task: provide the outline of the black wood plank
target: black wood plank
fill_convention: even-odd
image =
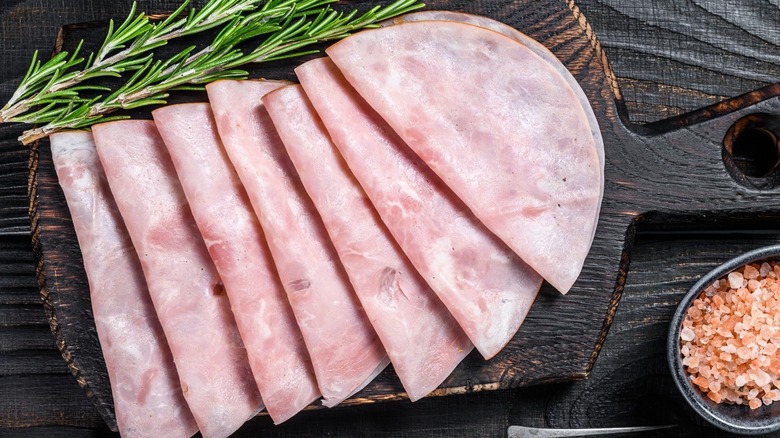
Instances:
[[[423,436],[480,437],[497,437],[505,435],[511,391],[496,391],[466,394],[455,397],[427,398],[414,403],[401,401],[378,404],[368,404],[350,407],[338,407],[325,410],[311,410],[302,412],[284,424],[277,426],[273,425],[269,417],[258,417],[248,422],[234,434],[234,438],[267,437],[336,436],[359,437],[385,437],[414,438]]]
[[[0,428],[6,427],[35,427],[55,425],[59,426],[86,427],[98,429],[105,427],[102,420],[90,402],[84,397],[83,392],[75,383],[70,375],[66,373],[60,374],[41,374],[0,376]],[[57,399],[57,404],[51,401]]]
[[[780,62],[780,41],[777,24],[780,20],[780,10],[776,3],[768,0],[750,1],[726,0],[658,0],[639,2],[628,0],[584,0],[577,1],[594,29],[619,80],[630,118],[634,122],[652,122],[697,109],[780,80],[776,67]],[[645,90],[659,90],[649,94]]]
[[[0,305],[28,305],[41,307],[42,302],[35,277],[34,263],[29,236],[0,236]]]
[[[12,304],[6,305],[0,304],[0,327],[23,326],[46,326],[48,329],[48,321],[44,312],[39,303],[34,304]]]
[[[31,427],[19,429],[0,429],[0,435],[4,438],[39,438],[43,437],[50,438],[101,438],[113,436],[118,436],[118,434],[113,434],[106,428],[64,427],[53,427]]]
[[[33,286],[20,288],[16,287],[4,287],[0,288],[0,304],[36,304],[41,305],[41,300],[38,294],[37,287]],[[0,277],[6,277],[6,275],[0,275]]]
[[[56,374],[66,374],[70,376],[68,372],[67,367],[57,348],[53,346],[50,349],[38,350],[21,349],[16,351],[3,352],[0,362],[0,376],[29,375]],[[63,382],[72,383],[72,377],[63,380]]]
[[[50,350],[57,347],[55,343],[48,325],[42,326],[17,326],[3,327],[0,331],[0,354],[8,352],[30,350]]]

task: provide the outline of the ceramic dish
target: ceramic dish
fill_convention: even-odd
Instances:
[[[672,319],[667,344],[667,357],[674,381],[685,399],[695,411],[712,424],[731,433],[751,435],[770,433],[780,430],[780,401],[753,410],[746,405],[717,404],[708,398],[690,381],[689,376],[682,363],[680,336],[682,322],[690,305],[709,285],[738,268],[752,262],[776,260],[780,259],[780,244],[756,249],[729,260],[703,276],[688,292],[681,301]]]

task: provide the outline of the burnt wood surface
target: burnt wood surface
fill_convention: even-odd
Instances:
[[[528,7],[481,1],[466,3],[471,12],[481,11],[520,28],[550,46],[574,72],[595,105],[607,146],[607,183],[604,209],[594,249],[608,247],[609,252],[590,255],[595,275],[569,297],[560,298],[547,289],[525,326],[568,327],[581,336],[567,341],[567,331],[541,345],[530,338],[537,332],[521,332],[517,339],[536,350],[529,366],[500,377],[509,385],[533,383],[549,378],[578,377],[588,371],[605,324],[580,323],[596,313],[602,321],[618,303],[620,274],[629,273],[611,330],[589,378],[581,382],[426,399],[414,404],[404,401],[306,412],[282,427],[272,427],[266,417],[253,420],[237,435],[361,434],[415,436],[421,434],[494,436],[504,434],[509,423],[558,427],[602,426],[675,422],[682,426],[661,436],[711,432],[688,412],[674,389],[662,357],[667,324],[677,300],[701,273],[742,250],[779,241],[777,189],[750,190],[732,180],[721,161],[721,142],[733,120],[749,112],[780,113],[773,81],[777,81],[780,29],[777,6],[768,2],[631,2],[627,1],[535,2]],[[56,350],[35,282],[27,214],[27,170],[29,151],[11,140],[21,129],[14,125],[0,128],[0,315],[0,395],[0,427],[13,427],[20,436],[88,436],[107,432],[98,412],[85,398]],[[32,47],[47,50],[60,23],[124,16],[128,6],[97,0],[71,2],[63,9],[44,10],[38,2],[9,2],[0,7],[0,42],[8,55],[0,66],[0,100],[5,100],[24,71]],[[603,58],[583,31],[579,13],[586,15],[613,67],[616,77],[601,74]],[[149,13],[170,10],[176,2],[139,2]],[[703,111],[689,112],[767,85],[762,93],[753,93]],[[579,312],[548,318],[568,302],[579,306]],[[481,361],[468,359],[465,371],[480,378]],[[631,257],[630,269],[619,270],[624,248]],[[58,217],[42,215],[38,219],[57,225]],[[397,386],[390,374],[379,385]],[[567,358],[565,363],[549,364],[550,358]],[[614,101],[612,94],[622,95],[624,104]],[[39,27],[47,25],[49,41]],[[453,2],[428,2],[434,7]],[[633,232],[640,236],[632,248]],[[13,55],[22,46],[27,52]],[[624,126],[650,122],[648,126]],[[769,98],[753,107],[746,105]]]

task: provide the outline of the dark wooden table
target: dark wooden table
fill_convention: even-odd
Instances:
[[[679,424],[677,428],[643,436],[725,436],[696,418],[674,389],[665,361],[664,346],[668,323],[679,299],[700,274],[738,253],[759,246],[780,242],[779,224],[733,223],[726,225],[703,223],[689,229],[667,231],[640,226],[624,293],[602,352],[588,379],[577,382],[439,398],[305,412],[278,428],[264,416],[248,422],[236,436],[503,436],[509,424],[555,427],[598,427],[664,424]],[[780,81],[780,7],[777,0],[577,0],[604,47],[627,104],[630,122],[641,124],[668,118]],[[102,436],[111,434],[66,368],[51,335],[35,281],[27,212],[27,149],[20,145],[0,150],[0,437]],[[22,76],[34,48],[48,54],[61,24],[125,17],[130,1],[98,0],[4,0],[0,6],[0,101],[5,102]],[[139,0],[140,9],[151,13],[171,11],[179,0]]]

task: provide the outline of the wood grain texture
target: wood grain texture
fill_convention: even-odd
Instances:
[[[635,123],[653,122],[685,113],[780,81],[780,35],[777,24],[780,20],[780,10],[777,3],[770,0],[744,1],[698,0],[654,0],[651,5],[630,0],[593,0],[577,2],[594,27],[617,76],[631,121]]]
[[[305,413],[300,422],[277,428],[261,417],[249,422],[239,433],[243,436],[302,436],[306,434],[351,436],[374,433],[380,436],[453,436],[452,429],[469,436],[501,436],[509,423],[556,427],[604,426],[668,422],[685,423],[686,427],[655,436],[712,436],[714,430],[696,422],[683,405],[658,357],[645,368],[637,358],[654,357],[647,349],[661,349],[666,330],[659,321],[649,330],[646,321],[666,320],[671,315],[657,310],[671,305],[657,300],[664,294],[672,300],[695,281],[695,277],[736,250],[723,243],[725,232],[699,236],[696,244],[685,236],[692,229],[742,230],[746,227],[768,229],[768,236],[780,235],[771,215],[729,223],[722,217],[705,222],[678,222],[679,233],[669,236],[648,232],[662,224],[648,215],[636,231],[641,238],[634,247],[625,290],[605,345],[589,379],[574,383],[424,400],[413,405],[404,401]],[[775,82],[777,74],[761,80],[777,66],[777,1],[713,0],[702,2],[655,0],[636,2],[625,0],[580,0],[576,3],[591,23],[617,76],[628,109],[625,120],[640,122],[660,120],[751,91],[752,84]],[[0,436],[106,436],[106,426],[64,366],[52,338],[48,350],[24,350],[26,335],[5,338],[19,346],[13,354],[0,354],[0,395],[15,383],[4,376],[24,374],[46,380],[43,389],[34,378],[24,380],[11,404],[0,405]],[[24,72],[33,49],[49,52],[59,28],[64,23],[121,18],[129,8],[129,1],[97,0],[13,0],[0,3],[0,47],[5,55],[0,61],[0,99],[5,101]],[[26,198],[28,150],[10,142],[0,155],[0,188],[16,194],[0,202],[0,303],[40,304],[30,248]],[[164,12],[179,3],[172,0],[146,0],[138,3],[148,12]],[[745,240],[746,249],[773,241],[769,236]],[[9,430],[1,427],[32,427],[23,412],[34,412],[36,424],[49,425]],[[724,25],[721,17],[707,11],[721,6],[730,24]],[[697,44],[711,55],[701,58],[691,47]],[[22,127],[0,126],[15,131],[4,135],[18,135]],[[759,41],[761,37],[774,38],[768,47]],[[696,245],[705,245],[710,249],[696,253]],[[723,58],[731,72],[719,74],[724,65]],[[688,255],[694,256],[695,263],[683,263]],[[756,59],[769,53],[771,57],[756,63]],[[683,262],[668,263],[670,255]],[[634,58],[621,58],[625,52],[634,54]],[[77,422],[79,427],[56,426]],[[66,412],[77,420],[65,420]],[[687,51],[687,60],[678,54]]]
[[[102,422],[100,418],[94,410],[85,410],[83,403],[84,399],[83,392],[79,387],[73,384],[68,388],[61,387],[56,383],[61,379],[59,375],[24,375],[21,376],[0,377],[0,384],[4,388],[3,396],[0,400],[0,411],[4,414],[0,422],[0,427],[27,427],[48,426],[55,422],[59,425],[76,427],[87,423],[93,427],[99,427]],[[61,401],[57,406],[46,402],[55,396]]]
[[[62,358],[58,351],[50,343],[46,347],[39,350],[23,349],[7,352],[3,352],[3,359],[0,365],[0,376],[32,375],[53,374],[59,374],[66,375],[66,370]],[[14,341],[17,345],[21,344],[22,338],[15,338]]]

